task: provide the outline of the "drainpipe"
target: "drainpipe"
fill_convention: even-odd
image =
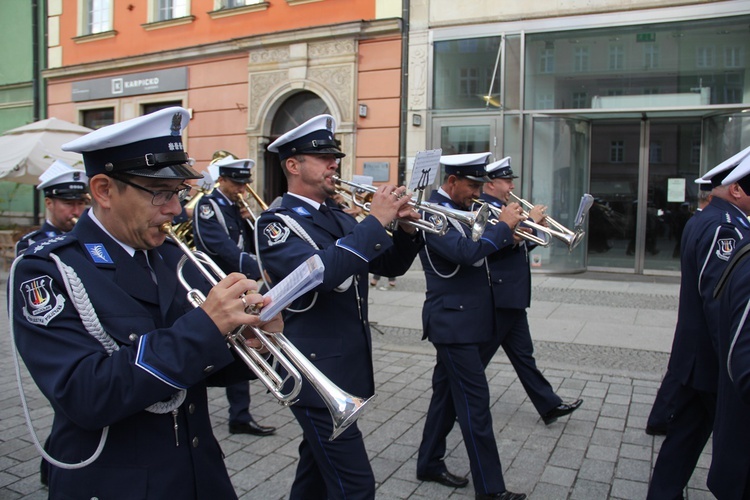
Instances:
[[[31,4],[32,14],[32,27],[31,25],[32,38],[32,122],[40,121],[40,97],[41,93],[39,50],[39,40],[40,36],[39,29],[39,20],[38,18],[40,13],[39,0],[32,0]],[[41,209],[40,198],[36,189],[33,189],[33,206],[32,225],[39,225],[39,213]]]
[[[398,185],[406,185],[406,141],[408,113],[408,93],[409,47],[409,30],[410,0],[402,0],[402,18],[401,22],[402,26],[402,73],[400,99],[401,117],[399,151],[398,174]]]

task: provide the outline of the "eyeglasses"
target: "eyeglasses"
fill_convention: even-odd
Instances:
[[[188,196],[191,190],[191,186],[183,185],[174,190],[151,190],[135,183],[133,183],[122,178],[118,177],[117,180],[123,183],[148,193],[152,195],[151,203],[155,206],[161,206],[166,204],[176,195],[180,202],[184,201]]]

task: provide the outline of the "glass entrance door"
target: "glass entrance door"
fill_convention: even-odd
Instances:
[[[696,210],[698,189],[694,181],[699,175],[701,135],[701,122],[699,118],[673,119],[598,121],[592,123],[592,153],[590,191],[596,201],[590,212],[588,248],[588,269],[599,269],[653,273],[679,273],[680,240],[685,223]]]

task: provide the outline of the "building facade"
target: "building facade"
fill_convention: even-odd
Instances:
[[[556,221],[571,228],[583,192],[596,197],[589,216],[586,241],[571,252],[559,240],[533,253],[532,267],[548,272],[573,272],[585,269],[654,274],[679,273],[679,243],[683,225],[696,208],[698,190],[694,180],[717,163],[750,144],[750,6],[747,0],[710,1],[634,0],[627,2],[603,1],[471,2],[458,9],[448,0],[411,1],[410,5],[407,157],[423,149],[442,148],[443,153],[492,151],[496,158],[510,156],[518,178],[515,191],[529,201],[548,205]]]
[[[129,0],[49,0],[49,64],[45,74],[49,99],[48,113],[93,128],[138,116],[166,106],[181,105],[193,113],[185,137],[189,154],[196,159],[197,169],[205,169],[216,150],[225,150],[237,157],[256,159],[253,188],[268,203],[287,188],[276,157],[265,149],[278,136],[318,113],[332,113],[338,124],[337,135],[347,156],[342,163],[343,177],[369,172],[382,181],[397,182],[400,155],[402,64],[402,24],[399,18],[401,2],[332,0]]]
[[[46,23],[44,0],[7,0],[0,3],[0,84],[0,133],[31,123],[45,117],[44,88],[39,83],[39,76],[44,66],[45,44],[44,30]],[[0,181],[0,225],[7,226],[20,214],[32,213],[35,197],[37,210],[40,205],[37,194],[32,186]]]

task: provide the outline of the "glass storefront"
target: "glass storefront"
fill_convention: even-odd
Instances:
[[[526,49],[525,109],[634,109],[746,103],[749,95],[745,92],[748,64],[748,17],[734,20],[721,19],[700,21],[561,32],[528,35]]]
[[[570,255],[560,241],[538,253],[542,270],[572,272],[588,268],[640,273],[679,273],[679,239],[683,225],[695,210],[697,191],[694,179],[724,159],[750,144],[750,99],[750,39],[747,35],[750,15],[721,18],[545,32],[509,33],[456,40],[435,40],[431,115],[432,147],[443,147],[446,154],[490,150],[496,159],[512,155],[514,170],[522,176],[516,184],[520,195],[534,202],[549,205],[559,222],[573,220],[581,192],[589,192],[597,198],[589,216],[586,241]]]

